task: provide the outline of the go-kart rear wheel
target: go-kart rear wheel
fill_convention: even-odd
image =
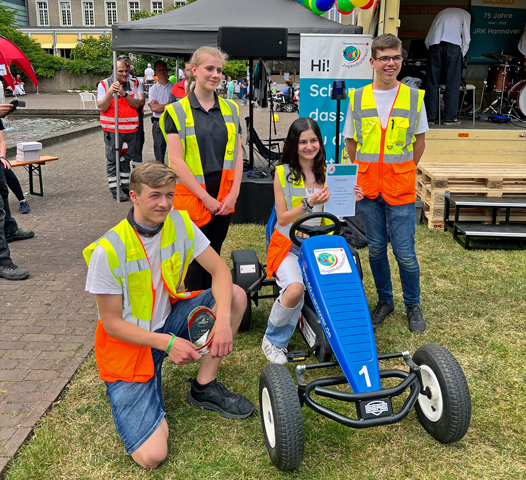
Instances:
[[[430,395],[419,395],[415,408],[420,421],[428,433],[442,443],[452,443],[459,440],[465,435],[470,424],[471,416],[471,402],[468,384],[461,368],[457,361],[447,349],[437,344],[429,344],[421,347],[416,351],[413,357],[414,362],[421,367],[421,375],[424,389],[428,389]]]
[[[304,431],[301,407],[293,378],[285,366],[276,364],[271,364],[264,369],[260,376],[259,395],[262,426],[267,450],[272,461],[277,468],[283,471],[291,471],[298,467],[302,459],[304,444]]]
[[[251,297],[248,293],[247,296],[247,304],[246,309],[243,315],[240,325],[238,329],[239,332],[244,332],[248,330],[249,330],[251,324],[252,314],[252,306]]]

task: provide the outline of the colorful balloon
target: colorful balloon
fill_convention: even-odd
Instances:
[[[316,0],[309,0],[309,9],[314,13],[317,15],[323,15],[324,12],[319,10],[316,6]]]
[[[326,12],[331,9],[334,4],[334,0],[312,0],[312,3],[315,3],[315,7],[320,11],[322,12]]]
[[[353,2],[355,7],[361,8],[363,9],[370,1],[371,0],[354,0]]]
[[[177,83],[177,79],[176,75],[173,75],[169,77],[169,81],[173,84]]]
[[[312,11],[310,4],[310,0],[303,0],[303,6],[309,10]]]
[[[278,122],[279,120],[279,116],[276,112],[274,115],[274,122]]]
[[[370,0],[364,7],[360,7],[364,10],[366,10],[370,8],[374,5],[375,1],[376,0]]]
[[[339,12],[344,15],[348,15],[349,14],[354,10],[355,6],[350,0],[336,0],[335,5],[335,6],[338,11]],[[359,0],[353,0],[355,3]]]

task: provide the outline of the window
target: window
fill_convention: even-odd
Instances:
[[[61,20],[61,25],[64,26],[70,26],[72,25],[71,16],[71,6],[70,2],[60,2]]]
[[[38,18],[39,22],[39,26],[49,26],[48,4],[47,2],[37,2]]]
[[[139,12],[140,8],[139,7],[139,2],[137,1],[130,1],[128,5],[129,5],[129,21],[131,21],[134,13]]]
[[[106,5],[106,19],[107,19],[106,23],[109,27],[110,26],[117,22],[117,6],[116,2],[107,2]]]
[[[175,7],[179,7],[178,8],[186,5],[186,1],[174,1],[173,4]]]
[[[87,26],[93,26],[95,25],[94,18],[94,6],[93,2],[83,2],[83,11],[84,25]]]
[[[341,23],[341,14],[337,11],[335,7],[333,6],[329,11],[329,20],[331,20],[336,22]]]
[[[152,13],[158,14],[162,13],[163,7],[163,3],[161,2],[153,1],[152,4]]]

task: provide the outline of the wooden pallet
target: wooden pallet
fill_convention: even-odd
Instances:
[[[463,208],[458,221],[467,221],[492,222],[492,209],[485,207],[474,207],[470,208]],[[423,198],[417,193],[417,197],[424,202],[423,210],[424,214],[428,219],[443,223],[444,211],[444,203],[434,204]],[[515,222],[521,222],[526,221],[526,209],[521,209],[517,208],[510,211],[510,221]],[[505,221],[505,212],[502,208],[497,216],[497,223]],[[454,207],[450,208],[449,216],[452,220],[454,217]]]
[[[484,185],[467,185],[449,186],[449,188],[433,188],[428,184],[424,183],[423,179],[418,179],[416,183],[416,190],[420,199],[423,199],[433,205],[444,204],[445,191],[449,191],[453,195],[466,195],[473,196],[496,197],[526,197],[526,187],[521,185],[509,185],[499,189],[495,188],[488,188]]]
[[[487,189],[503,189],[511,187],[518,191],[513,193],[519,193],[521,186],[526,193],[526,164],[435,164],[420,163],[417,168],[417,179],[432,189],[440,189],[451,190],[452,187],[465,186],[478,186]]]

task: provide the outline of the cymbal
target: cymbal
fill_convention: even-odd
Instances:
[[[495,60],[503,62],[510,62],[516,60],[518,60],[518,58],[510,55],[498,54],[486,53],[482,53],[482,56]]]

